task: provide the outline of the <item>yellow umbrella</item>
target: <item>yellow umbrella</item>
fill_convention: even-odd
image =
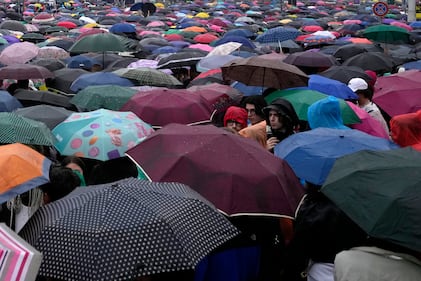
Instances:
[[[166,6],[162,3],[155,3],[155,6],[158,8],[164,9],[165,7]]]
[[[205,19],[209,18],[209,14],[205,12],[201,12],[197,14],[196,14],[195,18],[196,17],[200,18]]]
[[[279,21],[281,24],[287,24],[293,21],[290,19],[283,19]]]

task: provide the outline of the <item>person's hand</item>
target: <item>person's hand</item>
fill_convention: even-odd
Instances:
[[[273,150],[273,149],[279,142],[279,140],[275,137],[271,137],[267,140],[266,145],[267,150]]]

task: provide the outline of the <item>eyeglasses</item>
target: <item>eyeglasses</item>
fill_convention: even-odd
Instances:
[[[256,113],[255,109],[246,109],[247,113],[250,114],[255,114]]]

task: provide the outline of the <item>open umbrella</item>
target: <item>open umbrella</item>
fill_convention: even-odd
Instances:
[[[45,105],[35,105],[15,110],[14,113],[15,113],[29,119],[39,121],[45,124],[51,130],[57,125],[63,121],[73,113],[73,112],[62,107],[57,106]]]
[[[319,75],[314,74],[309,76],[310,78],[308,84],[308,88],[314,90],[318,91],[325,94],[337,97],[343,99],[353,99],[357,101],[358,97],[348,86],[348,85],[339,81],[332,79]]]
[[[283,62],[291,64],[300,67],[327,68],[334,65],[339,65],[335,57],[331,55],[327,55],[320,52],[306,51],[301,52],[296,52],[288,55],[283,61]]]
[[[350,154],[362,150],[388,150],[397,148],[399,147],[387,139],[372,136],[357,130],[346,130],[326,128],[317,128],[312,130],[295,134],[289,137],[277,145],[274,150],[275,156],[282,158],[290,165],[298,177],[317,185],[322,185],[326,179],[336,159],[344,155]]]
[[[89,111],[96,110],[102,108],[112,110],[119,110],[137,91],[128,87],[126,87],[115,85],[98,85],[94,86],[89,86],[78,92],[70,101],[71,103],[75,105],[80,109]]]
[[[266,96],[265,99],[269,105],[275,98],[282,98],[286,99],[291,102],[300,120],[307,120],[308,116],[307,114],[309,106],[315,102],[322,99],[323,99],[329,96],[318,91],[312,90],[308,88],[302,87],[304,88],[294,88],[275,91]],[[338,99],[340,105],[342,117],[344,124],[351,124],[360,123],[361,121],[353,110],[349,106],[344,100]]]
[[[44,123],[29,119],[12,112],[0,112],[0,143],[19,143],[28,144],[49,146],[53,145],[54,137],[48,127]]]
[[[86,74],[82,74],[73,81],[70,86],[70,91],[77,92],[89,86],[100,85],[113,85],[126,86],[130,87],[135,85],[129,80],[121,77],[113,73],[107,72],[97,72],[91,73],[87,72]],[[0,72],[1,74],[1,69]]]
[[[253,140],[242,138],[212,125],[189,126],[178,124],[170,124],[155,132],[138,145],[125,153],[135,161],[152,181],[173,182],[180,182],[190,186],[215,205],[219,210],[231,216],[240,215],[260,214],[276,216],[294,217],[295,210],[303,195],[303,190],[298,180],[290,168],[285,162],[269,153]]]
[[[404,28],[392,25],[380,24],[382,25],[374,25],[367,28],[363,30],[362,35],[367,38],[374,41],[391,44],[408,43],[409,41],[409,31]]]
[[[376,82],[375,87],[375,92],[372,100],[391,116],[415,112],[421,109],[421,97],[420,93],[421,87],[420,88],[421,70],[409,70],[403,72],[394,74],[386,77],[379,77]]]
[[[187,186],[179,183],[156,183],[131,178],[107,184],[77,189],[64,198],[39,209],[25,226],[19,234],[43,254],[43,259],[39,273],[42,276],[66,280],[135,280],[141,276],[194,269],[200,260],[216,248],[239,234],[238,230],[206,200]]]
[[[0,112],[10,112],[22,107],[22,105],[14,96],[10,95],[10,93],[6,91],[0,91]]]
[[[144,122],[131,112],[120,112],[103,109],[99,109],[94,111],[83,113],[74,113],[55,127],[52,131],[57,140],[54,145],[62,155],[76,155],[83,157],[104,161],[115,158],[122,157],[127,150],[141,141],[153,132],[153,128]]]
[[[421,167],[421,153],[409,147],[408,148],[396,149],[388,151],[362,151],[339,158],[335,163],[321,191],[341,209],[370,236],[388,241],[416,251],[421,251],[421,223],[419,214],[421,210],[421,175],[419,171]]]
[[[241,82],[247,85],[254,86],[270,87],[280,89],[295,87],[307,86],[308,76],[302,71],[295,66],[285,63],[281,61],[264,58],[257,56],[241,59],[230,62],[221,67],[224,80],[233,80]]]
[[[28,64],[14,64],[0,68],[0,79],[13,79],[17,80],[36,79],[41,79],[50,78],[54,77],[54,74],[44,67],[36,65]]]
[[[51,163],[49,159],[28,146],[20,143],[12,143],[14,144],[2,145],[0,147],[0,165],[2,173],[0,192],[0,204],[5,202],[14,197],[49,181],[49,170]]]
[[[370,76],[363,71],[365,70],[358,66],[344,66],[340,65],[342,66],[332,66],[326,70],[318,74],[320,75],[328,78],[337,80],[347,85],[349,81],[353,78],[361,78],[367,81],[371,80]]]
[[[173,76],[162,71],[151,68],[145,67],[140,67],[136,68],[125,68],[119,69],[113,72],[119,76],[125,78],[135,81],[140,85],[145,86],[154,86],[158,87],[161,86],[165,87],[174,86],[182,86],[183,84]]]
[[[77,53],[98,52],[105,52],[110,51],[117,52],[126,51],[126,47],[122,44],[122,40],[117,36],[111,33],[98,33],[100,34],[95,34],[84,37],[75,42],[69,50],[69,52]]]
[[[25,106],[31,106],[44,104],[45,105],[59,106],[68,109],[75,109],[70,102],[70,97],[65,95],[60,94],[48,91],[37,91],[29,90],[19,89],[15,91],[14,96]]]
[[[183,89],[156,88],[148,91],[140,92],[131,98],[120,110],[125,111],[132,111],[143,120],[155,127],[161,127],[171,123],[190,124],[198,124],[211,122],[213,116],[216,111],[212,104],[199,94]]]
[[[29,61],[37,56],[40,48],[33,43],[27,42],[21,42],[19,43],[11,44],[4,49],[0,54],[0,63],[5,64],[3,65],[23,64]]]
[[[365,52],[356,55],[348,59],[343,62],[342,66],[357,66],[365,70],[370,70],[374,71],[378,73],[391,72],[393,68],[396,64],[392,58],[388,55],[384,53],[376,52]]]
[[[87,74],[91,73],[87,71],[82,69],[74,69],[62,68],[64,69],[60,69],[53,72],[55,78],[51,79],[47,79],[46,82],[47,87],[51,88],[54,90],[58,90],[64,93],[69,94],[74,94],[75,92],[70,89],[70,88],[72,84],[77,78],[83,74]]]

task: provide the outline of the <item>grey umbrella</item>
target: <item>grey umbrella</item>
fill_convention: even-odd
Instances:
[[[108,184],[79,188],[64,198],[39,209],[25,226],[19,234],[43,254],[43,260],[39,271],[39,275],[66,280],[131,280],[141,276],[151,275],[163,272],[172,272],[193,269],[200,260],[214,249],[237,235],[239,231],[209,202],[187,186],[179,183],[159,183],[130,178]]]
[[[74,112],[70,111],[62,107],[53,106],[49,105],[37,105],[24,108],[20,108],[14,111],[17,114],[30,119],[42,122],[51,130],[57,125],[63,121]]]

